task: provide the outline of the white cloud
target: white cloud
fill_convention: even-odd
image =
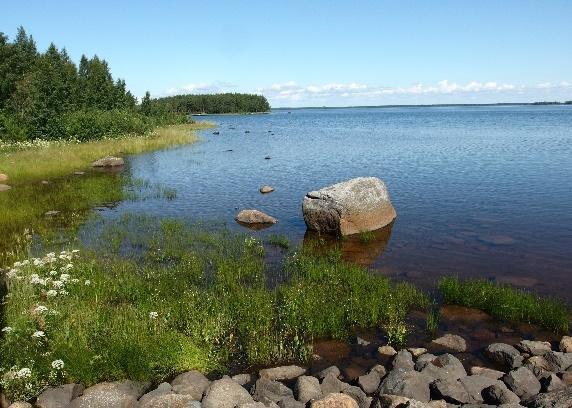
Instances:
[[[464,102],[470,99],[482,102],[553,100],[557,99],[562,93],[566,94],[572,91],[572,84],[567,81],[538,83],[530,85],[521,85],[491,81],[484,82],[472,81],[465,83],[459,83],[442,80],[432,84],[416,83],[409,86],[402,86],[394,87],[374,85],[356,82],[340,83],[336,82],[326,83],[316,83],[303,85],[292,80],[284,82],[271,84],[269,86],[250,89],[240,89],[235,85],[220,81],[209,83],[191,83],[180,87],[168,89],[164,94],[171,95],[186,93],[250,92],[265,95],[269,100],[272,106],[296,106],[329,105],[336,106],[353,104],[432,103]]]

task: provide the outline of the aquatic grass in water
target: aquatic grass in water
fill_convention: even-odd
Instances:
[[[284,249],[288,249],[290,245],[289,242],[288,238],[284,235],[271,234],[268,239],[268,243],[271,245],[283,248]]]
[[[159,381],[185,370],[198,369],[204,372],[222,372],[229,369],[294,361],[307,361],[312,352],[312,341],[321,338],[349,338],[354,328],[387,327],[402,323],[409,309],[426,305],[426,297],[409,285],[393,285],[387,279],[369,275],[365,269],[342,262],[337,254],[318,258],[303,251],[290,255],[286,265],[287,282],[273,289],[268,288],[262,241],[245,235],[233,234],[222,228],[206,228],[174,221],[135,216],[123,218],[95,239],[102,244],[92,253],[64,252],[62,260],[55,254],[14,264],[8,273],[9,294],[6,300],[3,337],[0,346],[3,387],[13,399],[26,399],[36,394],[46,385],[73,381],[89,385],[99,381],[125,378]],[[64,367],[55,371],[51,363],[61,359]],[[28,369],[21,378],[16,373]]]
[[[461,305],[482,310],[497,318],[508,321],[517,321],[537,325],[558,332],[567,333],[569,326],[569,311],[564,303],[556,299],[543,297],[502,284],[497,284],[484,280],[470,280],[462,281],[455,277],[446,277],[438,280],[438,288],[443,297],[443,303]]]
[[[25,143],[21,146],[15,145],[0,145],[0,173],[9,174],[11,184],[18,184],[35,181],[47,180],[71,174],[75,171],[88,169],[93,161],[106,156],[136,154],[168,147],[192,143],[197,140],[196,130],[212,127],[212,124],[205,122],[186,124],[161,127],[145,135],[128,135],[100,140],[81,143],[75,142],[49,142]]]

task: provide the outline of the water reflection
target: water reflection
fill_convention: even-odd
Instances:
[[[374,231],[360,234],[355,234],[339,238],[330,235],[320,234],[315,231],[307,230],[304,236],[303,243],[304,247],[314,249],[321,253],[333,250],[339,250],[343,260],[367,267],[373,265],[381,256],[387,247],[390,239],[393,223],[385,227]]]

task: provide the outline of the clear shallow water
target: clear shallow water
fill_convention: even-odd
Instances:
[[[464,277],[484,277],[572,300],[572,106],[533,107],[512,106],[502,107],[394,108],[372,109],[367,108],[276,111],[269,115],[233,116],[210,116],[206,119],[218,123],[218,128],[201,132],[202,141],[194,145],[131,157],[128,162],[132,175],[177,190],[177,198],[171,201],[158,198],[135,202],[124,202],[101,213],[107,220],[132,212],[197,220],[225,221],[232,229],[245,230],[232,220],[240,208],[257,208],[279,219],[279,224],[265,230],[252,233],[263,237],[272,233],[288,235],[293,243],[301,243],[306,232],[300,207],[305,193],[356,176],[378,176],[387,183],[398,217],[390,230],[379,232],[375,241],[364,244],[352,238],[341,244],[346,258],[368,265],[375,272],[431,288],[438,276],[452,274]],[[263,183],[274,186],[276,191],[268,195],[259,194],[258,189]]]

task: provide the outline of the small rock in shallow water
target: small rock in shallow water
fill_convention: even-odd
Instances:
[[[410,347],[412,348],[408,348],[408,351],[416,358],[427,352],[427,349],[425,348],[416,348]]]
[[[531,354],[529,355],[541,356],[545,354],[546,352],[551,351],[551,345],[549,342],[541,341],[521,340],[516,346],[521,352]]]
[[[306,373],[307,369],[296,365],[291,365],[289,366],[283,366],[265,369],[260,370],[259,374],[260,378],[263,378],[273,380],[291,380],[296,378]]]
[[[467,345],[465,340],[461,336],[450,334],[445,334],[445,335],[434,340],[433,340],[431,344],[433,348],[442,349],[447,351],[458,352],[465,352],[467,349]]]
[[[119,167],[124,165],[124,161],[122,158],[116,157],[106,157],[93,162],[92,167]]]
[[[276,224],[278,221],[274,218],[258,210],[252,209],[246,209],[240,211],[235,218],[237,222],[248,225],[255,224]]]
[[[266,194],[270,193],[274,191],[274,188],[270,186],[266,185],[265,185],[260,188],[260,193],[265,194]]]
[[[522,366],[523,358],[520,354],[517,349],[510,345],[503,343],[493,343],[487,347],[484,351],[484,355],[491,361],[502,366],[503,367],[509,369],[513,369]]]

